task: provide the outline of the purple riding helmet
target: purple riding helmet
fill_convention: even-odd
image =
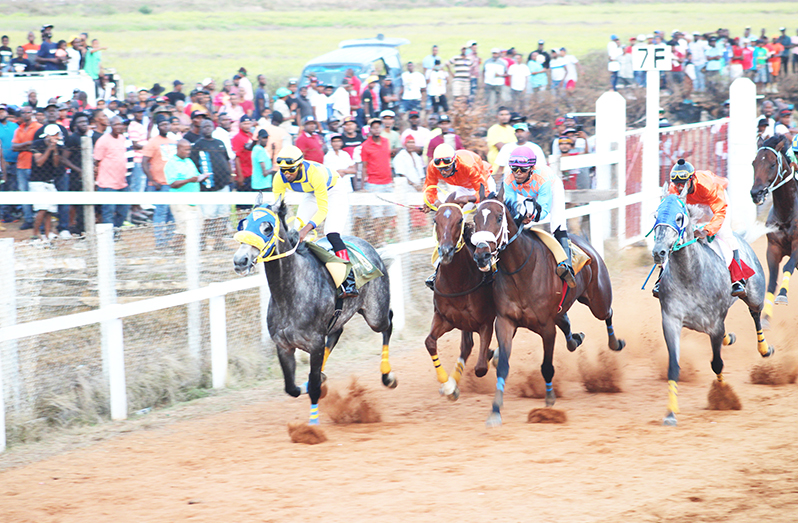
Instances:
[[[511,154],[509,160],[508,165],[511,169],[514,167],[531,168],[535,166],[536,162],[536,156],[534,152],[530,147],[525,146],[521,146],[514,149]]]

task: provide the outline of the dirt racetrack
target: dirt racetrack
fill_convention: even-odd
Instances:
[[[657,300],[639,289],[647,270],[629,262],[614,270],[616,331],[629,343],[621,355],[607,352],[604,324],[592,318],[586,308],[577,304],[570,315],[575,329],[588,337],[575,354],[567,353],[560,335],[555,358],[558,407],[568,415],[565,424],[528,424],[528,411],[543,406],[543,400],[524,397],[536,394],[541,355],[539,337],[523,332],[516,336],[502,427],[488,430],[484,425],[493,393],[493,373],[478,381],[469,366],[458,403],[441,398],[423,340],[398,346],[391,359],[400,387],[387,391],[379,385],[378,354],[350,369],[336,369],[335,352],[327,368],[331,386],[343,394],[354,374],[383,421],[371,424],[335,425],[320,407],[326,442],[314,446],[291,443],[286,423],[307,420],[308,400],[277,393],[236,409],[134,431],[91,446],[0,472],[0,522],[287,521],[415,521],[660,522],[798,522],[798,384],[752,385],[751,368],[763,362],[756,350],[753,322],[742,304],[735,304],[726,325],[739,336],[736,345],[724,348],[725,376],[742,400],[742,411],[707,411],[707,395],[713,376],[709,364],[711,353],[707,336],[691,333],[683,335],[679,427],[661,427],[666,404],[665,355]],[[797,298],[788,306],[778,306],[769,341],[777,347],[774,359],[757,373],[789,382],[796,365]],[[459,340],[450,335],[442,344],[442,361],[451,370]],[[619,388],[619,393],[587,393],[583,382]],[[755,248],[763,260],[764,239]]]

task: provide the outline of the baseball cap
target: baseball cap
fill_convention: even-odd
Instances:
[[[258,138],[268,138],[269,135],[267,130],[263,129],[260,129],[258,132]]]
[[[781,27],[780,26],[779,31],[783,32],[787,30],[786,29],[785,27]]]
[[[792,113],[793,112],[789,109],[783,109],[779,111],[779,116],[781,117],[786,116],[790,116]]]
[[[521,122],[525,120],[525,117],[516,112],[511,112],[510,118],[510,122]]]
[[[390,110],[384,110],[379,114],[380,118],[390,117],[394,117],[396,116],[394,111]]]
[[[555,119],[554,124],[555,125],[560,126],[558,125],[563,125],[565,120],[563,117],[559,117]]]
[[[538,41],[538,44],[541,45],[545,44],[545,41],[541,39],[541,40]]]
[[[366,83],[378,82],[379,80],[378,76],[374,75],[370,75],[366,80]]]
[[[288,85],[294,85],[298,84],[298,79],[296,78],[290,78],[288,81]]]
[[[7,110],[8,108],[8,106],[6,104],[2,103],[0,103],[0,110]]]
[[[328,136],[330,141],[337,139],[342,140],[343,142],[343,137],[341,134],[335,133]]]
[[[345,116],[342,121],[343,124],[350,122],[356,123],[356,118],[350,115],[349,116]]]
[[[446,114],[441,114],[439,117],[439,122],[449,122],[451,121],[449,116]]]
[[[618,40],[618,39],[617,35],[613,34],[610,36],[611,40]]]
[[[637,41],[640,42],[644,42],[646,39],[646,35],[644,34],[639,34],[637,37]]]
[[[51,24],[46,24],[42,26],[40,31],[42,32],[49,28],[52,28],[55,27]]]
[[[468,47],[470,47],[474,45],[477,45],[477,41],[475,40],[471,40],[466,43],[467,48]]]
[[[275,95],[278,98],[280,98],[291,95],[291,91],[284,87],[281,87],[276,90]]]
[[[244,122],[253,122],[254,120],[253,118],[247,115],[243,115],[239,120],[239,122],[243,123]]]
[[[529,131],[527,123],[523,122],[520,122],[513,125],[513,129],[516,130],[520,130]]]
[[[131,113],[140,113],[144,112],[144,108],[143,108],[139,106],[134,106],[128,111]]]
[[[370,126],[375,123],[382,123],[382,120],[379,118],[371,118],[370,120],[369,118],[368,125]]]
[[[176,80],[173,81],[173,85],[175,86],[180,85],[184,85],[184,82],[181,81],[176,79]]]
[[[163,122],[170,122],[170,117],[165,114],[161,113],[155,117],[155,121],[156,125],[157,125]]]
[[[411,140],[415,142],[415,138],[414,135],[409,133],[404,138],[402,142],[403,145],[406,145],[407,142]]]
[[[50,108],[51,107],[55,107],[57,110],[59,107],[58,103],[50,102],[42,109],[46,110]]]
[[[60,127],[56,124],[50,124],[45,126],[43,130],[43,134],[46,136],[53,136],[57,135],[61,132]]]
[[[205,77],[201,82],[202,86],[207,86],[213,83],[213,79],[209,77]]]
[[[317,123],[317,121],[315,117],[311,115],[312,116],[307,116],[301,120],[303,125],[308,123],[311,122]]]
[[[575,133],[577,132],[575,128],[567,128],[563,131],[563,135],[566,135],[570,133]]]
[[[757,126],[768,126],[769,124],[767,119],[766,118],[762,118],[760,119],[759,120]]]
[[[407,113],[408,114],[408,118],[418,117],[420,116],[418,111],[414,110],[412,110]]]
[[[492,48],[491,50],[491,54],[498,54],[502,51],[498,48]]]
[[[192,119],[198,117],[208,118],[209,120],[210,116],[206,113],[200,110],[196,110],[191,112],[191,117]]]
[[[139,94],[140,92],[144,92],[149,93],[149,90],[145,88],[142,88],[138,89]]]

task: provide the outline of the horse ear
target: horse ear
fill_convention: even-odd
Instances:
[[[479,200],[481,201],[485,200],[486,196],[485,191],[485,187],[484,185],[480,185],[479,192]]]
[[[455,192],[451,192],[447,198],[446,197],[445,203],[450,203],[454,202],[456,197],[456,193]]]
[[[505,192],[504,187],[504,183],[500,183],[500,187],[498,192],[497,194],[497,198],[500,202],[504,202],[504,198]]]
[[[775,146],[774,149],[779,152],[783,152],[783,151],[785,144],[788,140],[785,135],[779,135],[780,138],[778,142]]]
[[[263,192],[261,191],[259,191],[257,195],[256,200],[255,206],[258,207],[262,205],[263,201]]]
[[[757,147],[758,149],[762,147],[765,141],[760,135],[757,140]]]

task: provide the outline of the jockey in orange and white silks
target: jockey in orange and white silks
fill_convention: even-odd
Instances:
[[[477,154],[467,150],[455,150],[449,145],[444,143],[437,146],[433,153],[433,159],[428,166],[424,186],[424,193],[425,201],[429,203],[423,208],[426,213],[431,209],[430,205],[435,205],[438,200],[437,185],[440,180],[453,188],[455,195],[455,202],[462,206],[469,202],[479,202],[479,189],[483,186],[486,195],[496,190],[496,185],[492,176],[492,167]]]
[[[681,158],[671,170],[670,177],[669,193],[678,195],[686,193],[685,203],[693,205],[708,205],[713,214],[712,220],[703,227],[695,231],[695,237],[702,238],[713,236],[724,241],[732,251],[733,255],[731,260],[727,260],[732,284],[732,296],[745,297],[745,280],[754,274],[753,270],[740,260],[739,253],[739,244],[726,217],[728,205],[726,191],[728,181],[715,175],[709,171],[697,171],[690,163]]]

